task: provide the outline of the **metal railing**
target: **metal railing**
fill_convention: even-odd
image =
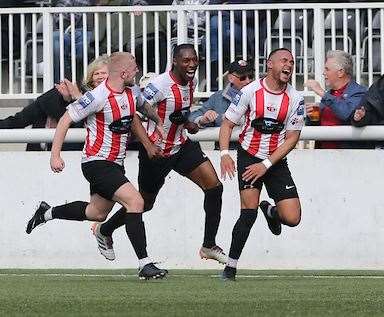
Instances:
[[[349,126],[339,126],[321,127],[307,126],[303,128],[300,138],[300,140],[380,140],[384,140],[384,126],[369,126],[362,128],[357,128]],[[54,135],[55,129],[0,129],[0,143],[30,143],[51,142]],[[208,128],[199,131],[197,134],[188,136],[193,140],[200,141],[217,141],[219,134],[219,128]],[[83,142],[85,139],[86,133],[85,129],[69,129],[65,142]],[[235,128],[232,136],[232,140],[237,140],[240,132],[240,128]]]
[[[160,73],[170,64],[172,47],[178,43],[190,42],[194,45],[201,59],[199,70],[196,97],[207,97],[215,90],[223,87],[226,67],[237,55],[245,59],[253,58],[256,76],[265,72],[267,55],[274,48],[284,46],[291,49],[296,59],[296,64],[291,83],[298,89],[304,89],[305,94],[311,95],[302,85],[310,77],[322,82],[325,51],[329,49],[342,49],[351,53],[355,60],[355,73],[357,82],[370,86],[377,75],[384,73],[384,3],[357,3],[313,4],[301,3],[296,4],[202,5],[164,6],[85,7],[81,8],[55,7],[0,9],[0,22],[5,18],[8,22],[8,39],[0,37],[0,48],[8,46],[8,54],[0,50],[0,99],[33,98],[52,87],[54,80],[54,68],[59,69],[55,76],[63,79],[68,69],[72,80],[80,79],[86,73],[88,62],[103,53],[127,50],[133,53],[140,62],[144,74],[149,71]],[[75,48],[77,30],[82,34],[84,43],[80,54]],[[68,36],[71,44],[70,51],[64,40]],[[53,43],[54,31],[58,39],[58,45]],[[75,21],[75,14],[81,14],[80,22]],[[65,64],[65,55],[70,59]],[[68,28],[65,23],[68,14]],[[56,29],[54,21],[59,21]],[[20,53],[15,49],[20,45]],[[54,53],[55,44],[58,52]]]

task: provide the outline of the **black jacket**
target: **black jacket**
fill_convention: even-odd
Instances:
[[[384,125],[384,75],[382,75],[376,82],[372,84],[365,96],[363,98],[361,104],[365,109],[365,116],[359,121],[355,121],[352,116],[351,122],[352,126],[361,127],[369,125]],[[374,147],[384,147],[384,141],[375,141],[377,142],[372,142]]]
[[[364,117],[359,121],[354,121],[353,118],[351,124],[357,127],[360,127],[368,125],[384,125],[384,75],[382,75],[376,82],[372,84],[365,96],[362,100],[361,105],[365,107],[366,112]]]

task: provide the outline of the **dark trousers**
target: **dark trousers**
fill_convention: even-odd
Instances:
[[[10,116],[4,119],[0,120],[0,129],[7,129],[24,128],[30,125],[37,124],[45,122],[48,116],[53,118],[58,121],[65,112],[68,104],[62,97],[60,93],[54,88],[39,96],[34,102],[33,102],[24,108],[13,116]]]
[[[44,128],[47,117],[54,118],[57,122],[65,112],[68,104],[57,90],[53,88],[40,96],[30,104],[14,115],[1,120],[0,121],[0,129],[11,129],[24,128],[30,125],[35,128]],[[81,150],[83,146],[83,143],[65,143],[63,146],[63,150]],[[27,150],[41,150],[40,144],[27,144]],[[83,123],[82,122],[71,125],[73,127],[83,127]],[[47,149],[51,149],[49,145]]]

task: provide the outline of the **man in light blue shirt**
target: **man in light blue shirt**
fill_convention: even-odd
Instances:
[[[227,78],[229,83],[223,90],[218,91],[211,96],[199,109],[194,111],[190,114],[189,121],[196,123],[200,128],[211,127],[220,127],[224,115],[232,100],[232,98],[236,96],[239,90],[254,80],[254,70],[251,64],[244,60],[236,60],[229,65]]]
[[[241,88],[242,88],[254,80],[254,70],[251,63],[241,59],[233,62],[229,65],[227,78],[229,83],[223,90],[218,91],[211,96],[199,109],[192,112],[189,117],[189,121],[196,123],[200,129],[207,127],[220,127],[223,117],[233,98],[237,95]],[[236,148],[236,142],[230,142],[230,148],[232,149]],[[218,142],[215,142],[215,149],[219,149]]]

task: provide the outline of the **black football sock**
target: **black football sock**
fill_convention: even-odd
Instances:
[[[232,238],[229,255],[230,259],[239,259],[252,227],[257,217],[257,210],[253,209],[241,209],[240,217],[238,219],[233,229],[232,234]]]
[[[216,245],[215,240],[221,218],[222,198],[223,187],[221,183],[220,185],[210,189],[203,191],[205,192],[204,205],[204,209],[206,214],[205,219],[205,228],[203,246],[209,248],[210,248]]]
[[[112,236],[113,232],[118,228],[126,224],[126,217],[127,213],[126,208],[122,207],[111,217],[111,218],[100,226],[100,233],[106,236]]]
[[[275,206],[271,206],[267,212],[267,215],[271,218],[275,219],[279,219],[279,216],[277,211],[277,207]]]
[[[138,259],[146,258],[147,256],[146,243],[146,239],[145,226],[142,220],[142,213],[127,213],[125,218],[125,222],[126,230],[128,236],[134,249]]]
[[[76,201],[70,203],[58,206],[52,208],[52,218],[55,219],[62,219],[69,220],[82,221],[87,220],[86,214],[85,213],[88,202],[80,201]]]

